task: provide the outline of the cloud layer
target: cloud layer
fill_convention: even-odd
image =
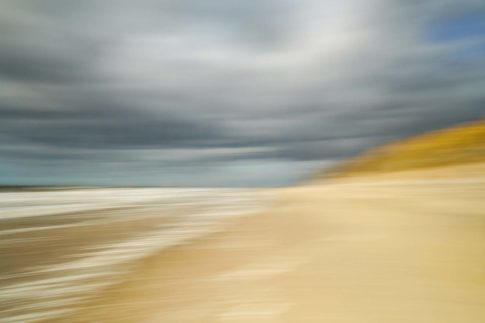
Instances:
[[[281,185],[297,180],[313,169],[356,154],[367,148],[392,140],[482,117],[485,111],[485,34],[480,22],[485,15],[484,1],[457,1],[265,0],[161,0],[88,0],[84,1],[64,0],[11,0],[3,2],[0,17],[0,179],[5,183],[39,184],[44,183],[170,185]]]

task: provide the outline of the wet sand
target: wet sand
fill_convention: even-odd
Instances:
[[[224,230],[201,237],[141,259],[124,278],[122,282],[105,289],[78,311],[62,317],[58,322],[208,322],[353,322],[478,323],[485,322],[485,165],[470,165],[463,168],[448,168],[440,170],[336,180],[280,190],[272,204],[267,210],[248,217],[226,220]]]
[[[0,322],[26,323],[43,321],[52,322],[65,322],[64,316],[77,310],[98,297],[98,295],[111,286],[121,283],[129,276],[140,261],[163,250],[195,238],[217,231],[223,219],[240,216],[259,208],[264,199],[257,191],[236,189],[101,189],[30,192],[30,191],[0,193]]]

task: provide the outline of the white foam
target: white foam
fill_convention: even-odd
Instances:
[[[200,212],[192,214],[185,214],[179,217],[177,223],[171,228],[159,227],[147,232],[140,232],[126,240],[118,241],[84,249],[83,253],[78,253],[75,260],[31,268],[26,268],[21,272],[1,278],[5,279],[34,276],[47,277],[28,282],[16,283],[0,287],[0,302],[8,302],[13,305],[11,310],[0,312],[0,321],[5,322],[23,322],[27,323],[48,319],[76,310],[80,302],[93,295],[96,291],[118,282],[130,268],[129,264],[137,260],[159,252],[163,249],[180,244],[223,228],[219,220],[223,217],[235,216],[253,212],[259,207],[262,201],[260,197],[242,190],[170,189],[141,189],[141,193],[137,189],[89,190],[79,192],[0,193],[0,206],[8,204],[11,212],[16,202],[17,212],[1,215],[0,219],[45,215],[46,210],[50,207],[50,211],[55,213],[61,211],[54,204],[67,199],[80,198],[91,199],[89,203],[79,203],[75,206],[79,211],[79,205],[112,207],[141,205],[151,207],[161,208],[184,204],[197,205]],[[0,231],[0,235],[12,235],[12,239],[0,243],[15,243],[15,234],[103,223],[120,220],[120,214],[127,217],[132,216],[132,212],[118,211],[101,219],[84,221],[76,223],[25,228],[19,228]],[[34,211],[32,205],[27,208],[22,208],[22,201],[32,199],[31,204],[39,203],[52,204],[39,211]],[[111,201],[108,194],[115,194]],[[10,194],[6,199],[5,194]]]

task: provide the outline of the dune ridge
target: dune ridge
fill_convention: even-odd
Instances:
[[[320,179],[329,178],[336,178],[372,174],[387,173],[400,171],[466,164],[485,161],[485,119],[428,133],[374,148],[355,158],[337,165],[333,168],[318,172],[314,178]]]

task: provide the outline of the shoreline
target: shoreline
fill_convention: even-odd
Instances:
[[[428,323],[432,321],[443,323],[480,322],[485,320],[485,259],[479,255],[485,254],[485,204],[482,197],[485,181],[479,185],[463,182],[450,186],[431,182],[427,185],[405,186],[390,182],[386,185],[367,187],[362,180],[361,185],[342,182],[337,185],[302,186],[280,190],[278,198],[269,210],[243,218],[233,219],[227,229],[167,250],[141,261],[124,282],[107,290],[83,309],[65,318],[65,322],[208,322],[322,322],[409,322]]]

